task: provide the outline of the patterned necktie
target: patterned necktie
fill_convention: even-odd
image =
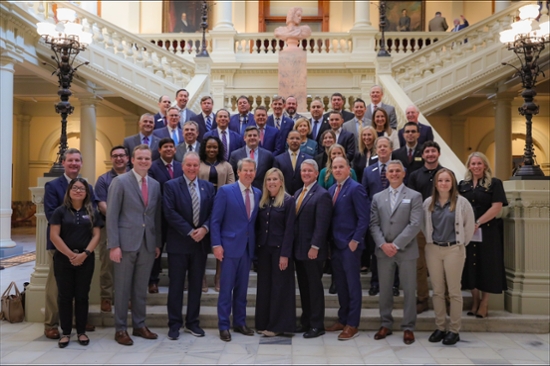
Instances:
[[[196,228],[198,226],[199,222],[200,207],[199,202],[198,194],[197,194],[195,186],[195,182],[193,181],[194,182],[190,182],[189,187],[190,194],[192,199],[193,219],[193,224]]]
[[[149,139],[146,135],[142,140],[142,143],[148,145],[149,145]]]
[[[245,190],[245,206],[247,213],[248,219],[250,219],[251,215],[251,208],[250,195],[249,196],[250,190],[251,189],[247,188]]]
[[[301,206],[303,200],[307,191],[307,188],[304,188],[301,193],[296,204],[296,212],[297,214]]]
[[[381,164],[380,177],[383,189],[385,189],[389,186],[389,182],[386,176],[386,164]]]
[[[391,211],[393,211],[396,205],[397,201],[397,190],[393,189],[391,189],[390,203],[391,205]]]
[[[144,204],[147,208],[148,202],[148,192],[147,181],[146,177],[142,177],[142,182],[141,186],[142,196],[144,203]]]
[[[336,203],[339,193],[341,189],[341,184],[339,183],[338,182],[337,187],[335,193],[333,197],[333,206]]]
[[[188,151],[191,152],[193,151],[193,147],[190,143],[188,146]]]
[[[179,140],[178,139],[177,132],[176,134],[176,129],[173,129],[172,132],[172,138],[176,146],[177,145],[178,145]]]
[[[318,139],[317,138],[319,122],[318,120],[314,120],[314,124],[313,131],[312,135],[314,140]]]
[[[280,118],[275,118],[276,122],[276,126],[279,130],[281,127],[280,122]]]
[[[172,164],[170,163],[169,162],[166,166],[171,179],[175,178],[174,177],[173,169],[172,168]]]
[[[294,171],[296,169],[296,165],[297,155],[295,152],[292,152],[291,155],[291,160],[293,168]]]
[[[226,131],[222,131],[222,143],[224,147],[224,158],[227,162],[229,154],[228,149],[228,144],[227,140]]]
[[[210,131],[212,127],[212,122],[210,116],[208,116],[206,122],[206,127],[207,131]]]
[[[243,135],[244,135],[244,133],[246,128],[247,120],[246,122],[246,117],[241,117],[241,125],[240,134]]]

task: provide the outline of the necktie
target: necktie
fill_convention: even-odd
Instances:
[[[193,151],[193,147],[190,143],[188,146],[188,151],[191,152]]]
[[[174,177],[173,169],[172,168],[172,164],[170,163],[166,165],[167,169],[171,179],[175,178]]]
[[[178,146],[178,139],[177,134],[175,129],[173,129],[172,132],[172,138],[176,146],[177,144]]]
[[[197,194],[195,186],[195,182],[191,182],[189,185],[189,189],[192,200],[193,218],[193,224],[196,228],[198,226],[199,222],[200,207],[199,202],[198,194]]]
[[[148,204],[148,193],[147,182],[146,177],[143,177],[142,180],[141,188],[143,201],[144,201],[144,205],[147,206]]]
[[[296,167],[296,155],[298,155],[294,152],[292,152],[291,155],[291,160],[293,168],[294,171]]]
[[[224,146],[224,158],[227,162],[229,153],[228,150],[228,146],[226,134],[226,133],[225,129],[222,133],[222,143]]]
[[[413,151],[412,149],[408,149],[408,162],[411,163],[413,158]]]
[[[245,206],[247,213],[248,219],[250,219],[251,213],[251,208],[250,195],[249,196],[250,190],[251,189],[247,188],[245,190]]]
[[[296,212],[297,214],[301,206],[303,199],[304,198],[307,191],[307,188],[304,188],[301,193],[296,204]]]
[[[275,118],[276,122],[276,126],[279,130],[281,126],[280,123],[280,118]]]
[[[246,128],[247,120],[246,122],[246,117],[241,117],[241,125],[240,134],[243,135],[244,135],[244,133]]]
[[[164,126],[167,126],[168,125],[167,122],[166,116],[164,116],[163,119]]]
[[[338,182],[337,187],[335,193],[333,197],[333,206],[336,203],[339,193],[341,189],[341,184],[339,183]]]
[[[261,128],[260,131],[260,140],[262,145],[263,145],[264,139],[264,128]]]
[[[319,122],[318,120],[314,120],[314,124],[313,131],[312,135],[314,140],[318,139],[317,138]]]
[[[149,138],[146,136],[145,136],[142,141],[143,144],[149,145]]]
[[[397,199],[397,190],[392,189],[391,192],[390,201],[391,207],[391,211],[393,211],[396,205]]]
[[[212,127],[212,122],[210,116],[208,116],[206,122],[206,127],[207,131],[210,131]]]
[[[250,152],[250,158],[254,160],[255,158],[254,150],[251,149]]]
[[[389,186],[389,182],[386,176],[386,164],[381,164],[381,166],[380,177],[383,189],[385,189]]]

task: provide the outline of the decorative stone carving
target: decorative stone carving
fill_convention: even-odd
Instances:
[[[310,27],[306,25],[302,26],[299,25],[301,21],[302,17],[302,8],[298,7],[294,7],[289,9],[286,20],[287,27],[279,27],[275,29],[274,33],[276,38],[286,41],[288,47],[297,47],[300,40],[304,39],[311,36],[311,31]]]

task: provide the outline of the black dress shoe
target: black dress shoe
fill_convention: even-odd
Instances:
[[[233,329],[235,332],[240,333],[247,336],[252,336],[254,335],[254,331],[246,326],[247,325],[243,325],[241,326],[235,326]]]
[[[392,290],[393,292],[393,296],[397,296],[396,297],[400,295],[400,293],[399,288],[395,287],[393,287]]]
[[[434,331],[429,338],[429,342],[433,343],[437,343],[442,341],[442,339],[446,336],[446,332],[445,332],[438,329]]]
[[[369,294],[369,296],[376,296],[379,292],[379,288],[377,287],[371,287],[368,292]]]
[[[458,333],[448,332],[444,338],[443,339],[442,343],[445,345],[453,345],[460,341],[460,338]]]
[[[231,341],[231,335],[229,331],[230,330],[219,330],[220,338],[222,341],[229,342]]]
[[[329,294],[336,294],[337,292],[336,284],[335,281],[332,281],[329,289]]]
[[[304,338],[315,338],[325,334],[325,330],[323,329],[315,328],[311,328],[305,333],[303,335]]]
[[[300,325],[297,326],[294,333],[303,333],[308,331],[309,329],[309,327],[304,326],[300,324]]]

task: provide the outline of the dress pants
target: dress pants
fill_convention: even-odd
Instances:
[[[59,313],[57,300],[58,292],[56,280],[54,272],[54,262],[53,258],[56,251],[55,249],[51,250],[47,250],[49,258],[49,270],[45,286],[45,316],[44,325],[45,329],[57,328],[59,325]]]
[[[296,260],[295,263],[301,301],[302,313],[300,320],[301,325],[306,328],[311,328],[324,329],[325,305],[324,291],[322,282],[323,272],[323,261],[319,260]]]
[[[161,222],[161,230],[162,240],[161,255],[157,258],[155,258],[151,272],[149,280],[149,284],[158,284],[160,280],[159,276],[162,270],[162,252],[164,251],[167,234],[167,224],[164,219]]]
[[[428,274],[428,267],[427,267],[425,250],[426,244],[426,240],[424,235],[421,231],[417,236],[417,240],[419,252],[419,256],[417,260],[417,301],[425,301],[429,299],[429,290],[427,278]]]
[[[337,293],[340,307],[338,313],[338,321],[342,324],[354,327],[358,327],[360,318],[362,299],[362,293],[360,279],[361,255],[363,250],[358,248],[353,253],[347,245],[345,249],[341,249],[333,247],[332,256],[332,262],[336,284],[338,289]]]
[[[382,253],[383,257],[377,256],[379,273],[380,287],[379,306],[382,326],[392,330],[393,322],[392,312],[394,299],[391,286],[394,280],[395,272],[395,267],[399,268],[400,281],[404,292],[404,299],[403,318],[401,326],[402,330],[414,330],[417,315],[416,312],[416,265],[417,259],[403,260],[398,260],[395,256],[391,258]]]
[[[169,321],[168,324],[171,330],[179,330],[183,324],[182,310],[183,304],[185,277],[188,271],[188,298],[185,324],[187,328],[199,325],[200,304],[202,292],[202,280],[206,265],[207,254],[198,248],[194,253],[185,254],[175,253],[168,253],[168,262],[169,284],[167,304],[168,316]],[[203,244],[197,243],[197,247]]]
[[[147,289],[149,277],[155,256],[155,251],[149,252],[146,247],[144,237],[138,251],[122,251],[122,258],[120,263],[113,263],[114,271],[115,309],[115,328],[117,332],[127,330],[128,301],[131,299],[132,303],[132,322],[133,328],[141,328],[145,326]]]
[[[246,315],[247,293],[249,277],[251,265],[251,260],[247,247],[242,256],[238,258],[229,258],[226,255],[221,263],[220,290],[217,307],[218,313],[218,326],[219,330],[230,330],[230,314],[233,309],[233,327],[246,325]]]
[[[73,266],[65,255],[57,251],[54,255],[54,270],[58,291],[58,299],[59,317],[63,335],[70,335],[72,330],[73,308],[73,299],[74,301],[74,311],[77,334],[82,334],[86,332],[86,326],[88,314],[89,301],[89,294],[95,263],[95,255],[88,256],[80,266]]]
[[[100,275],[99,279],[100,283],[100,295],[101,299],[106,299],[112,301],[113,297],[113,263],[110,259],[109,252],[110,252],[107,246],[107,242],[106,227],[104,226],[100,231],[100,239],[99,243],[97,247],[99,253],[100,265]]]
[[[369,252],[370,260],[371,280],[370,287],[379,287],[378,269],[377,258],[375,254],[376,245],[369,231],[367,231],[366,240],[366,245]],[[398,268],[396,270],[394,278],[393,287],[399,288],[400,284],[399,281]]]

